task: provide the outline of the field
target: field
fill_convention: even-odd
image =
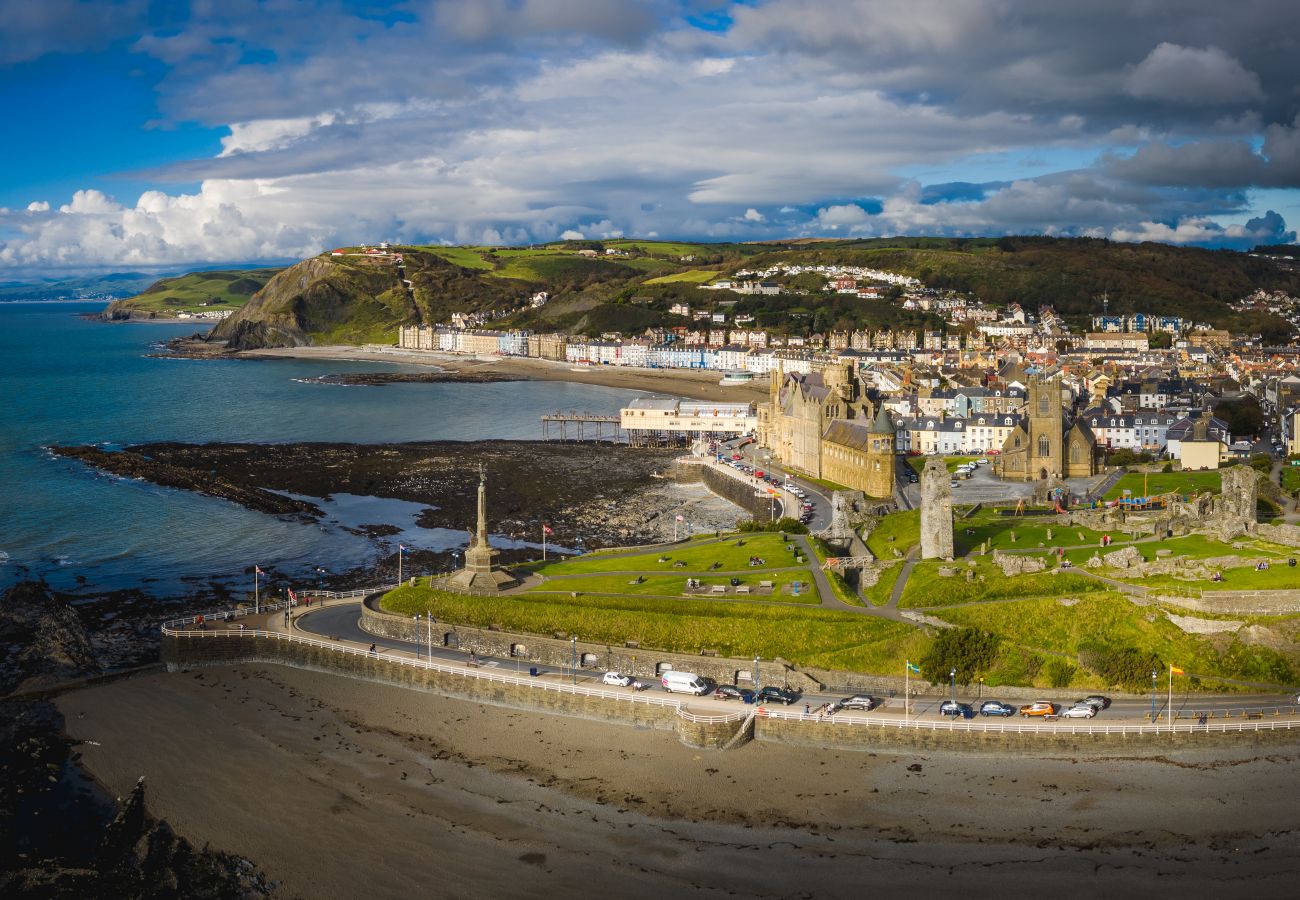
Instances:
[[[628,239],[616,239],[602,242],[604,247],[628,250],[636,250],[650,255],[669,256],[679,257],[704,252],[712,252],[716,249],[714,245],[704,245],[667,241],[663,241]]]
[[[879,559],[894,559],[893,550],[897,549],[900,555],[905,556],[911,548],[920,542],[920,509],[891,514],[882,518],[866,539],[866,544],[873,555]]]
[[[689,283],[708,283],[721,273],[717,270],[701,270],[693,269],[649,279],[644,283],[649,285],[684,282]]]
[[[550,580],[530,589],[528,593],[566,594],[573,592],[611,596],[639,595],[674,598],[694,596],[686,593],[686,577],[698,577],[704,592],[716,585],[726,586],[728,593],[721,595],[706,595],[739,602],[757,601],[820,604],[820,598],[808,570],[788,572],[763,572],[734,576],[752,591],[758,590],[760,581],[770,581],[774,585],[771,593],[737,594],[730,584],[730,577],[711,575],[688,576],[684,574],[639,576],[624,574],[573,576]],[[800,594],[794,594],[792,585],[796,582],[801,582]]]
[[[184,311],[193,312],[235,310],[240,308],[278,272],[279,268],[197,272],[177,277],[160,279],[140,294],[114,304],[114,308],[162,314]]]
[[[1133,496],[1153,496],[1172,492],[1185,495],[1204,491],[1219,492],[1221,485],[1220,473],[1216,471],[1197,472],[1145,473],[1127,473],[1105,494],[1104,499],[1110,500],[1121,498],[1126,490]]]
[[[571,558],[535,569],[541,575],[582,574],[612,572],[660,571],[685,575],[708,575],[715,562],[719,567],[711,571],[749,573],[761,570],[749,567],[749,557],[756,556],[765,559],[764,569],[801,565],[795,561],[795,553],[785,549],[788,545],[798,550],[798,545],[788,543],[776,534],[755,533],[738,535],[718,541],[706,539],[687,545],[675,545],[629,555],[605,553]],[[685,566],[674,566],[678,562],[685,562]]]
[[[984,509],[969,518],[958,518],[954,524],[954,550],[960,556],[977,550],[984,541],[988,541],[988,549],[1026,549],[1039,547],[1050,548],[1061,546],[1097,545],[1102,537],[1101,533],[1077,526],[1066,528],[1051,523],[1054,519],[1031,516],[1002,515],[1012,510]]]
[[[1006,577],[988,556],[973,559],[976,577],[983,576],[983,581],[966,582],[964,574],[966,560],[950,564],[939,561],[925,561],[916,564],[900,598],[899,608],[936,607],[987,601],[1046,596],[1054,597],[1069,596],[1103,591],[1107,588],[1103,583],[1076,573],[1047,571],[1039,573]],[[945,566],[958,569],[958,575],[945,577],[938,573]]]
[[[400,614],[431,612],[439,619],[481,627],[499,623],[504,629],[544,634],[561,631],[577,635],[583,640],[622,646],[625,640],[639,640],[642,647],[693,653],[707,647],[730,657],[783,658],[806,665],[867,671],[901,672],[904,658],[918,656],[929,642],[920,630],[909,625],[857,614],[786,605],[688,600],[669,601],[632,597],[578,597],[526,594],[507,597],[465,597],[423,587],[401,587],[384,596],[384,608]]]
[[[482,256],[484,248],[464,247],[418,246],[413,249],[424,250],[463,268],[486,271],[494,268],[493,264]]]

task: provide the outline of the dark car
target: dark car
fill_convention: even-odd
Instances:
[[[975,712],[969,704],[959,702],[950,700],[946,700],[941,703],[939,710],[940,714],[944,716],[950,716],[971,719],[975,717]]]
[[[997,700],[989,700],[982,703],[979,710],[979,714],[983,716],[996,716],[1009,717],[1015,715],[1018,711],[1016,707]]]
[[[1107,709],[1111,704],[1111,699],[1101,695],[1090,695],[1077,701],[1076,705],[1081,704],[1085,704],[1093,707],[1100,711]]]
[[[713,693],[715,697],[721,700],[739,699],[744,703],[755,703],[755,693],[751,690],[742,688],[732,685],[724,684],[718,686]]]
[[[908,479],[909,483],[914,484],[919,483],[919,476],[913,474],[909,474]]]
[[[799,694],[790,690],[773,686],[765,686],[757,693],[756,702],[761,703],[781,703],[787,705],[797,702],[799,698]]]
[[[837,711],[842,709],[851,710],[871,711],[881,705],[881,700],[865,695],[854,695],[856,696],[846,697],[831,704],[831,711]]]

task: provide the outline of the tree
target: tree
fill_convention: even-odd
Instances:
[[[944,630],[940,632],[921,661],[922,669],[934,684],[947,681],[950,671],[956,670],[956,681],[967,686],[982,672],[987,672],[992,666],[996,658],[1000,638],[992,633],[969,627]]]

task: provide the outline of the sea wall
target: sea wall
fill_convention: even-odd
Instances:
[[[600,671],[617,671],[654,681],[666,670],[685,671],[711,678],[720,683],[752,684],[753,660],[729,658],[707,653],[688,654],[645,649],[634,646],[578,641],[576,647],[579,668]],[[439,647],[454,647],[486,657],[514,659],[525,673],[530,665],[537,664],[564,668],[573,665],[575,647],[571,639],[562,635],[550,637],[438,622],[433,628],[433,644]],[[377,597],[370,597],[363,605],[360,626],[372,635],[413,642],[428,643],[428,624],[379,610]],[[761,660],[759,664],[759,677],[763,683],[794,688],[803,691],[820,689],[820,684],[784,661]]]

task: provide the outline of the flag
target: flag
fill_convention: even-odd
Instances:
[[[1170,669],[1171,674],[1181,675],[1185,675],[1185,670],[1181,668],[1176,667],[1171,664]]]
[[[266,576],[266,573],[260,569],[260,566],[255,565],[255,575]]]
[[[913,673],[919,674],[920,672],[919,666],[914,665],[909,661],[907,661],[906,664],[907,669]]]
[[[407,548],[403,545],[399,543],[399,554],[407,551]]]
[[[553,529],[547,524],[543,523],[542,528],[544,535],[553,535]]]
[[[290,601],[295,604],[298,603],[298,597],[290,587],[287,591]]]
[[[676,515],[676,522],[681,522],[685,521],[683,515],[680,514]]]

